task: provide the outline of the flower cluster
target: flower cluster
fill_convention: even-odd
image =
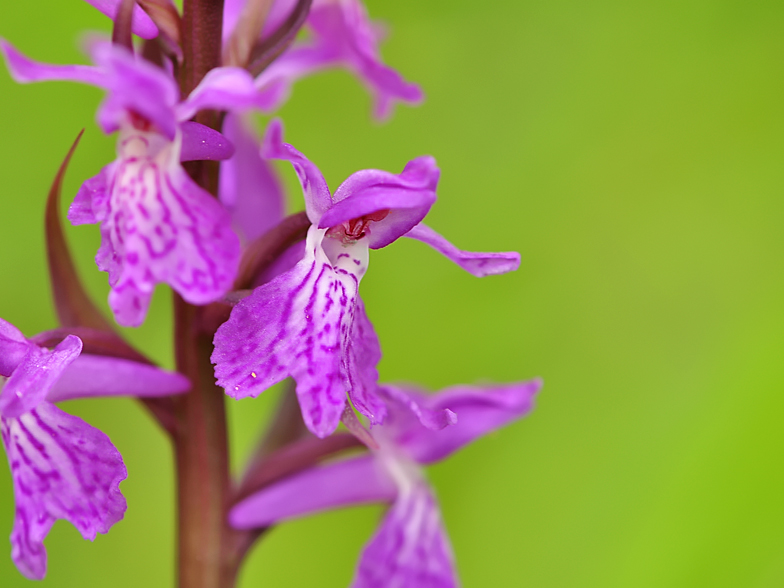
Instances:
[[[274,118],[259,141],[246,112],[271,113],[290,97],[295,80],[327,67],[343,67],[353,72],[373,93],[375,117],[388,118],[395,100],[415,105],[422,100],[422,91],[380,60],[381,26],[370,20],[360,0],[225,0],[220,52],[190,88],[186,81],[196,61],[194,46],[205,55],[208,41],[192,37],[173,4],[159,0],[87,0],[115,21],[113,39],[93,38],[85,46],[93,65],[52,65],[33,61],[0,38],[0,47],[13,78],[22,83],[63,79],[97,86],[107,93],[97,112],[97,123],[105,133],[117,133],[117,157],[80,186],[67,215],[73,225],[100,224],[101,242],[95,260],[110,282],[109,308],[120,326],[142,325],[156,284],[165,283],[177,293],[179,307],[196,309],[176,347],[183,350],[206,333],[212,343],[207,371],[178,360],[178,374],[157,368],[127,346],[110,327],[60,316],[64,327],[28,340],[11,324],[0,320],[0,422],[14,482],[16,517],[11,539],[13,560],[26,577],[41,579],[47,567],[43,541],[55,519],[65,518],[90,540],[122,518],[126,505],[118,485],[127,475],[121,456],[105,434],[54,406],[54,402],[79,397],[126,395],[140,398],[165,397],[149,406],[178,447],[187,442],[198,389],[219,385],[231,399],[255,397],[287,377],[294,380],[303,430],[283,434],[283,448],[250,465],[246,485],[234,494],[224,524],[251,534],[278,522],[329,508],[369,502],[388,502],[390,509],[361,556],[353,586],[457,586],[451,549],[434,496],[420,466],[439,461],[466,443],[529,412],[540,381],[482,387],[457,386],[432,395],[407,387],[380,384],[377,369],[382,349],[358,291],[373,251],[406,237],[425,243],[474,276],[483,277],[517,270],[518,253],[477,253],[460,250],[423,222],[436,200],[440,172],[432,156],[415,157],[398,173],[372,169],[355,172],[332,192],[317,166],[284,139],[283,122]],[[284,217],[283,191],[270,160],[287,160],[296,172],[304,197],[305,214]],[[355,437],[345,447],[361,445],[365,452],[331,459],[341,421]],[[313,458],[290,462],[282,473],[269,474],[271,464],[307,445]],[[87,303],[54,286],[57,308]],[[129,40],[132,32],[142,39],[136,48]]]

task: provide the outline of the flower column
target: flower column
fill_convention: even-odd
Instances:
[[[239,561],[235,554],[236,534],[226,523],[230,492],[227,433],[223,390],[216,386],[210,359],[213,333],[209,331],[204,319],[206,308],[190,305],[174,293],[175,351],[177,369],[194,383],[190,393],[182,397],[178,407],[180,425],[175,436],[175,447],[178,487],[178,574],[180,588],[221,588],[233,585]],[[183,4],[182,33],[183,64],[180,73],[181,94],[187,95],[194,89],[209,70],[220,65],[223,0],[185,0]],[[197,162],[189,170],[194,180],[209,191],[215,193],[215,183],[210,181],[209,167],[202,162]],[[217,129],[218,116],[208,111],[199,114],[197,121]]]

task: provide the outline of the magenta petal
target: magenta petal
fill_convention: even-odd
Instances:
[[[423,219],[436,199],[436,189],[440,172],[433,157],[423,156],[408,162],[401,174],[395,174],[378,170],[362,170],[351,175],[335,192],[333,200],[334,204],[322,217],[319,226],[324,227],[334,227],[346,222],[382,211],[388,211],[385,217],[378,221],[372,221],[368,229],[369,246],[374,249],[385,247],[401,236],[407,233]]]
[[[396,443],[404,448],[418,462],[426,464],[441,460],[464,445],[523,416],[533,408],[533,399],[542,386],[540,379],[520,383],[482,387],[457,386],[432,395],[419,394],[408,390],[392,390],[393,386],[386,386],[384,391],[391,398],[410,395],[419,406],[431,411],[440,411],[448,409],[457,415],[457,422],[438,432],[421,426],[418,421],[408,418],[410,407],[400,403],[388,403],[390,419],[389,425],[393,430]]]
[[[329,509],[368,503],[393,501],[397,495],[397,487],[387,473],[373,457],[368,455],[310,469],[276,483],[252,495],[235,506],[229,514],[230,525],[237,529],[251,529],[265,526],[288,519],[309,515]]]
[[[283,126],[279,118],[270,122],[263,140],[262,151],[262,157],[269,159],[282,159],[291,162],[298,177],[304,193],[307,215],[312,223],[317,224],[323,215],[332,205],[331,193],[319,169],[302,154],[289,144],[283,143]]]
[[[393,402],[390,412],[393,416],[393,420],[389,427],[396,432],[398,436],[404,436],[410,430],[417,431],[422,426],[432,431],[440,431],[446,427],[457,423],[457,415],[448,408],[431,409],[426,407],[429,403],[428,397],[419,393],[394,386],[387,385],[381,388],[381,394]]]
[[[305,423],[314,434],[321,437],[328,435],[337,427],[346,401],[346,392],[353,393],[351,387],[357,380],[356,358],[351,358],[352,347],[349,343],[353,327],[359,281],[366,270],[367,248],[358,243],[354,249],[342,247],[339,241],[324,236],[325,231],[312,226],[308,234],[305,257],[290,271],[261,286],[234,307],[229,320],[218,329],[215,338],[215,351],[212,357],[218,382],[234,398],[256,396],[273,384],[290,375],[297,381],[297,393]]]
[[[16,327],[4,320],[0,318],[0,376],[9,377],[19,365],[33,344],[29,343],[20,331]]]
[[[361,298],[357,295],[351,332],[351,336],[344,341],[344,347],[343,358],[349,393],[352,402],[357,410],[368,418],[371,424],[381,424],[387,415],[386,406],[377,393],[378,373],[376,367],[382,356],[380,345],[374,328],[368,318]]]
[[[254,240],[276,225],[283,219],[285,204],[283,188],[271,165],[261,157],[259,143],[253,132],[240,116],[230,113],[224,119],[223,132],[235,146],[236,154],[221,165],[219,197],[221,201],[231,213],[233,225],[246,243]]]
[[[11,537],[13,561],[24,575],[32,579],[42,579],[46,571],[46,554],[43,541],[56,519],[65,519],[72,523],[85,539],[93,540],[98,532],[106,533],[112,525],[123,517],[126,506],[125,500],[119,490],[119,483],[128,476],[121,456],[105,434],[76,417],[67,414],[48,402],[42,402],[37,408],[16,418],[2,418],[2,439],[6,449],[13,480],[16,505],[16,517]]]
[[[178,120],[184,121],[194,116],[199,110],[207,109],[241,111],[255,108],[259,109],[264,107],[265,103],[258,91],[252,77],[246,70],[236,67],[219,67],[209,71],[199,84],[183,102],[178,106],[177,111]]]
[[[107,218],[109,210],[108,193],[108,178],[113,177],[115,164],[111,163],[103,168],[97,175],[87,180],[83,183],[69,208],[68,219],[73,225],[92,224],[103,221]]]
[[[4,39],[0,39],[0,50],[3,54],[10,73],[14,80],[20,83],[57,80],[64,81],[74,81],[105,88],[106,81],[102,71],[97,67],[81,65],[52,65],[30,60]]]
[[[27,353],[8,379],[0,394],[0,413],[4,418],[16,417],[36,407],[46,396],[63,371],[79,356],[83,345],[79,338],[73,335],[69,335],[51,351],[31,344]]]
[[[97,119],[104,132],[109,133],[116,131],[126,122],[130,112],[140,116],[154,124],[156,128],[170,140],[174,140],[177,129],[177,120],[175,116],[175,107],[179,99],[179,88],[169,73],[145,60],[134,56],[126,48],[103,41],[91,43],[89,50],[93,60],[103,73],[102,85],[109,91],[98,111]]]
[[[190,389],[190,382],[186,377],[178,373],[166,371],[156,367],[123,359],[83,354],[72,362],[62,373],[45,398],[52,403],[76,398],[102,396],[122,396],[153,397],[184,393]]]
[[[417,482],[409,491],[402,492],[385,517],[380,527],[362,552],[352,588],[384,588],[395,586],[410,588],[455,588],[458,584],[454,567],[454,560],[450,544],[442,523],[440,512],[431,491],[421,482]]]
[[[194,121],[186,121],[180,124],[182,143],[180,158],[180,162],[199,160],[215,160],[219,161],[231,158],[235,154],[235,149],[231,142],[221,133]]]
[[[146,39],[152,39],[158,35],[158,30],[156,26],[147,14],[138,5],[134,7],[132,27],[133,32],[140,37]],[[121,0],[85,0],[105,15],[114,20],[117,14]]]
[[[462,251],[458,249],[442,236],[427,226],[421,223],[409,231],[405,236],[421,241],[429,245],[465,270],[477,277],[482,277],[515,271],[520,266],[520,255],[516,252],[482,253]]]
[[[316,38],[316,44],[323,52],[335,55],[336,61],[353,71],[371,91],[375,98],[374,114],[380,120],[390,115],[392,106],[396,100],[417,104],[423,100],[423,93],[417,85],[405,81],[399,73],[382,62],[379,55],[378,44],[380,40],[379,30],[369,19],[364,5],[358,0],[340,0],[333,2],[324,2],[314,6],[308,18],[308,25],[313,31]]]
[[[129,326],[138,326],[143,320],[155,283],[167,283],[187,301],[193,304],[206,304],[223,296],[231,287],[238,267],[240,250],[238,239],[231,229],[230,215],[212,196],[197,185],[180,166],[178,146],[156,133],[131,130],[121,133],[119,144],[119,157],[108,180],[110,191],[108,208],[101,226],[102,244],[96,259],[100,269],[108,272],[111,287],[110,304],[118,323]],[[94,212],[99,203],[93,201]]]

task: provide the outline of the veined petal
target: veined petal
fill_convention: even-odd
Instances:
[[[112,525],[123,517],[126,506],[125,500],[119,490],[119,483],[128,476],[121,456],[105,434],[76,417],[67,414],[45,400],[34,409],[16,418],[1,418],[0,426],[13,480],[16,505],[15,523],[11,537],[13,561],[24,575],[32,579],[42,579],[46,571],[46,554],[43,541],[56,519],[65,519],[72,523],[85,539],[93,540],[98,532],[106,533]]]
[[[228,321],[217,330],[212,358],[219,384],[234,398],[254,397],[273,384],[290,375],[297,381],[297,392],[305,423],[314,434],[323,437],[331,433],[338,425],[346,400],[346,392],[352,393],[346,366],[358,360],[345,358],[353,349],[346,341],[352,333],[359,282],[367,267],[367,244],[360,242],[346,247],[336,239],[325,237],[325,230],[310,226],[306,247],[306,256],[291,270],[258,288],[234,308]]]
[[[179,373],[163,370],[157,367],[119,358],[82,354],[65,369],[50,390],[46,397],[49,402],[58,402],[77,398],[103,396],[123,396],[150,397],[163,396],[187,392],[191,386],[190,381]]]
[[[180,121],[188,120],[200,110],[207,109],[241,111],[255,108],[260,109],[264,107],[265,102],[260,96],[252,77],[246,70],[238,67],[219,67],[209,71],[199,84],[191,93],[177,108],[177,116]]]
[[[482,277],[510,272],[518,269],[520,262],[520,255],[516,252],[482,253],[462,251],[458,249],[445,238],[426,225],[420,223],[409,231],[405,236],[424,242],[474,276]]]
[[[224,120],[223,131],[236,148],[235,156],[221,164],[219,196],[221,201],[231,213],[233,225],[245,243],[251,242],[279,223],[283,218],[285,206],[284,193],[280,181],[269,163],[260,156],[260,145],[253,132],[241,117],[230,112]]]
[[[352,588],[381,588],[394,587],[417,588],[453,588],[458,585],[454,565],[454,559],[449,541],[442,524],[441,516],[433,494],[424,482],[419,481],[406,492],[401,492],[398,498],[386,515],[380,527],[362,552]]]
[[[114,174],[115,162],[104,167],[96,176],[85,181],[78,191],[68,211],[68,219],[73,225],[92,224],[101,222],[107,218],[109,212],[108,181]]]
[[[280,119],[275,119],[269,123],[263,142],[261,153],[263,158],[288,160],[294,168],[303,190],[308,218],[314,225],[319,223],[320,218],[332,205],[331,195],[327,183],[317,166],[308,160],[305,156],[290,145],[283,142],[283,126]]]
[[[352,326],[351,335],[343,340],[343,353],[344,371],[347,380],[349,395],[352,402],[359,412],[366,416],[373,425],[383,423],[387,413],[386,406],[379,396],[377,391],[378,373],[376,367],[381,358],[381,348],[373,326],[368,318],[361,298],[357,295]]]
[[[144,132],[130,128],[121,133],[118,146],[119,156],[109,182],[109,212],[101,225],[102,243],[96,258],[99,268],[108,272],[111,287],[110,304],[119,324],[136,326],[143,321],[155,283],[166,282],[192,304],[206,304],[219,298],[231,288],[239,261],[239,240],[232,231],[229,215],[213,197],[193,182],[180,165],[178,140],[172,144],[156,132]]]
[[[152,39],[158,35],[158,28],[142,8],[137,5],[134,6],[132,28],[133,32],[140,37],[146,39]],[[116,18],[119,6],[122,0],[85,0],[90,4],[112,20]]]
[[[377,502],[386,502],[394,500],[398,492],[397,486],[373,456],[366,455],[361,457],[349,459],[310,469],[282,480],[250,496],[235,506],[229,514],[230,525],[237,529],[250,529],[262,527],[278,522],[335,508]]]
[[[0,318],[0,376],[9,377],[19,365],[30,348],[33,346],[16,327],[4,320]]]
[[[28,347],[27,353],[8,379],[0,394],[0,413],[4,417],[17,417],[34,408],[42,402],[51,388],[66,368],[70,364],[79,356],[83,345],[79,338],[73,335],[69,335],[51,351],[32,344]]]
[[[542,386],[542,381],[537,379],[526,382],[483,387],[458,386],[430,395],[386,385],[382,393],[390,400],[398,398],[397,402],[388,402],[390,431],[397,445],[403,447],[408,454],[417,461],[425,464],[439,461],[466,444],[527,414],[533,407],[533,399]],[[457,415],[457,421],[442,430],[432,430],[421,425],[418,420],[410,418],[412,407],[398,399],[409,397],[419,406],[430,411],[441,411],[448,409]]]
[[[102,71],[98,67],[82,65],[59,65],[47,64],[29,59],[4,39],[0,39],[0,50],[4,55],[7,66],[13,79],[19,83],[26,83],[44,81],[74,81],[100,87],[106,87],[106,80]]]
[[[182,141],[180,157],[180,162],[199,160],[215,160],[219,161],[231,158],[235,153],[235,148],[231,141],[223,134],[211,128],[194,121],[184,121],[180,126]]]

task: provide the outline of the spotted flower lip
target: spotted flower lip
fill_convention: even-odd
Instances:
[[[122,518],[127,507],[118,485],[127,475],[121,456],[105,434],[81,420],[60,410],[53,403],[61,400],[102,396],[161,396],[186,392],[191,385],[185,376],[128,360],[83,354],[81,339],[71,334],[51,350],[40,347],[28,340],[12,325],[0,318],[0,431],[11,469],[16,505],[16,515],[11,539],[13,560],[21,573],[32,579],[42,579],[46,572],[46,552],[43,542],[56,519],[65,519],[72,523],[86,539],[93,540],[97,533],[106,533],[112,525]]]
[[[432,157],[420,157],[410,161],[399,175],[379,170],[364,170],[351,175],[332,195],[319,169],[292,146],[283,142],[283,127],[278,120],[271,122],[262,145],[262,156],[291,161],[304,191],[306,213],[313,224],[308,232],[304,256],[294,267],[255,289],[252,294],[235,306],[228,321],[217,330],[212,360],[218,382],[232,398],[254,397],[289,375],[297,381],[297,393],[307,427],[322,438],[336,429],[348,396],[356,409],[374,424],[383,423],[386,405],[377,392],[377,364],[381,357],[380,344],[359,297],[359,284],[368,267],[369,249],[382,248],[406,234],[428,243],[473,274],[481,276],[515,270],[520,261],[517,253],[474,253],[461,251],[420,223],[435,200],[439,171]]]
[[[384,386],[379,389],[388,406],[388,420],[371,432],[381,449],[368,455],[351,458],[312,468],[268,486],[237,504],[229,513],[230,524],[239,529],[259,528],[330,509],[359,504],[386,502],[391,506],[376,532],[362,552],[353,583],[352,588],[377,588],[399,586],[416,588],[453,587],[458,585],[452,552],[433,491],[426,481],[420,466],[442,460],[464,445],[527,414],[532,409],[534,397],[541,387],[540,379],[527,382],[483,387],[458,386],[430,396],[411,388]]]
[[[186,173],[179,161],[191,159],[224,159],[231,156],[235,149],[223,135],[187,119],[202,109],[242,111],[258,107],[262,103],[250,75],[240,68],[218,68],[210,71],[185,100],[180,100],[178,86],[166,71],[135,57],[124,48],[102,41],[94,42],[87,47],[96,66],[42,64],[27,58],[2,39],[0,45],[14,79],[21,82],[53,80],[77,81],[105,88],[108,92],[96,115],[99,125],[107,134],[119,130],[117,159],[83,184],[68,215],[73,224],[100,223],[102,242],[95,260],[101,270],[108,272],[111,289],[109,304],[119,324],[136,327],[143,322],[156,283],[167,283],[192,305],[213,302],[231,289],[239,265],[240,243],[232,229],[230,214]]]
[[[287,100],[294,82],[309,75],[332,67],[343,67],[353,72],[374,96],[374,117],[385,120],[391,113],[394,103],[398,100],[415,106],[423,100],[423,94],[418,85],[408,82],[394,69],[385,64],[381,59],[378,46],[385,35],[385,28],[369,19],[364,4],[359,0],[314,0],[305,26],[310,34],[310,39],[297,42],[270,65],[257,79],[257,85],[266,101],[265,110],[274,111]],[[279,27],[296,6],[296,0],[277,0],[272,6],[262,31],[262,37],[269,35]],[[228,38],[237,22],[244,4],[243,0],[227,0],[224,6],[224,37]]]

